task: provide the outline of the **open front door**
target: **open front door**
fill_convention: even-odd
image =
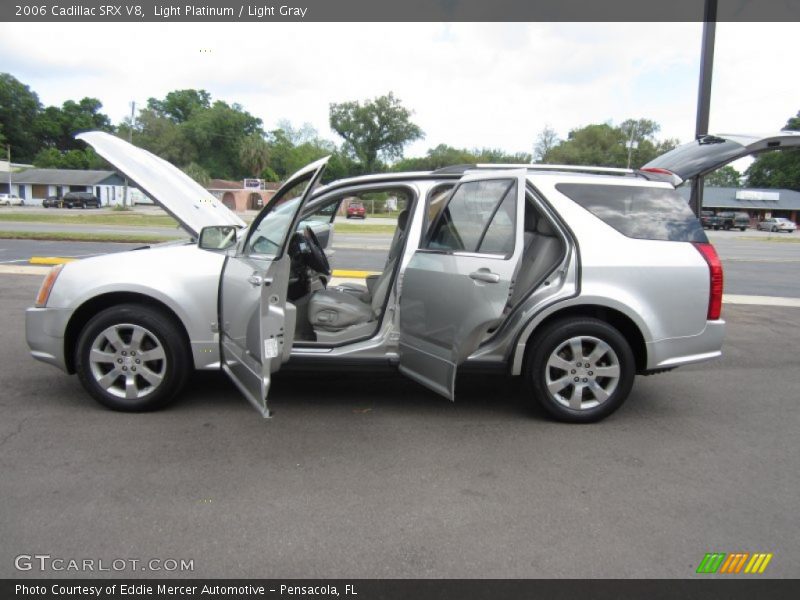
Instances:
[[[219,295],[219,320],[222,367],[245,396],[265,418],[271,415],[266,401],[272,375],[289,358],[294,335],[296,308],[287,299],[291,262],[287,249],[289,237],[295,230],[299,213],[320,177],[328,159],[324,158],[300,170],[290,178],[256,218],[244,239],[237,244],[235,254],[226,259],[221,275]]]
[[[523,252],[523,240],[526,170],[503,170],[467,174],[461,179],[404,272],[400,300],[400,372],[453,401],[457,368],[501,321],[511,290],[512,282]]]

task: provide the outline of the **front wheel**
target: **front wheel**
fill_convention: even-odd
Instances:
[[[746,227],[741,227],[739,228],[741,232],[742,232],[746,231]]]
[[[529,354],[524,375],[540,405],[557,420],[575,423],[587,423],[601,420],[619,408],[629,395],[635,374],[635,360],[629,344],[623,335],[615,328],[603,321],[592,318],[579,318],[557,321],[547,326],[536,338],[536,345]]]
[[[162,312],[143,305],[127,304],[112,307],[100,312],[87,323],[79,337],[76,353],[76,370],[83,387],[99,402],[110,409],[129,412],[141,412],[160,408],[174,398],[186,382],[191,366],[189,354],[182,333],[174,323]]]

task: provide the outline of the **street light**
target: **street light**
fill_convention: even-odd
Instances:
[[[699,84],[698,89],[698,99],[695,135],[697,139],[708,133],[710,106],[711,85],[712,79],[716,20],[717,16],[717,0],[705,0],[704,20],[702,41]],[[690,205],[695,214],[699,217],[703,202],[703,177],[699,176],[693,180]]]

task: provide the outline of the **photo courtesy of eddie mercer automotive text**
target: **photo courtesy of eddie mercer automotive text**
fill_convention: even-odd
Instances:
[[[153,410],[175,399],[194,370],[223,370],[260,414],[269,417],[268,394],[273,374],[285,363],[311,370],[332,366],[365,370],[387,365],[448,399],[456,400],[456,373],[473,368],[489,368],[524,378],[530,394],[553,418],[570,422],[595,422],[614,412],[627,399],[636,377],[720,357],[725,328],[721,313],[723,282],[722,265],[701,224],[675,189],[680,182],[709,172],[733,160],[768,148],[800,146],[800,134],[704,136],[659,156],[639,169],[537,165],[471,165],[421,172],[366,175],[319,185],[328,158],[311,163],[290,177],[249,225],[175,166],[106,132],[90,132],[77,135],[175,218],[191,237],[191,241],[161,244],[121,254],[99,256],[57,266],[47,276],[25,321],[32,357],[77,375],[88,393],[105,406],[122,411]],[[399,212],[384,269],[360,282],[333,281],[328,257],[341,204],[377,192],[394,197]]]

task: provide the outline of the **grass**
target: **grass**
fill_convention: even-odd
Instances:
[[[85,210],[77,210],[74,215],[31,213],[0,212],[0,221],[11,222],[33,222],[67,224],[90,224],[105,225],[177,227],[177,222],[171,217],[167,215],[149,215],[133,212],[129,213],[115,211],[111,213],[102,212],[98,213]]]
[[[733,239],[752,241],[782,243],[800,243],[800,237],[793,237],[793,234],[776,234],[774,238],[772,235],[766,237],[744,236]]]
[[[346,222],[342,223],[335,222],[334,225],[335,232],[340,233],[353,233],[376,234],[393,234],[397,227],[395,224],[389,224],[385,225],[381,224],[360,224],[358,225]]]
[[[175,240],[184,238],[173,236],[147,235],[95,233],[49,232],[9,231],[4,231],[0,230],[0,239],[40,240],[49,241],[105,242],[136,243],[156,243]]]

